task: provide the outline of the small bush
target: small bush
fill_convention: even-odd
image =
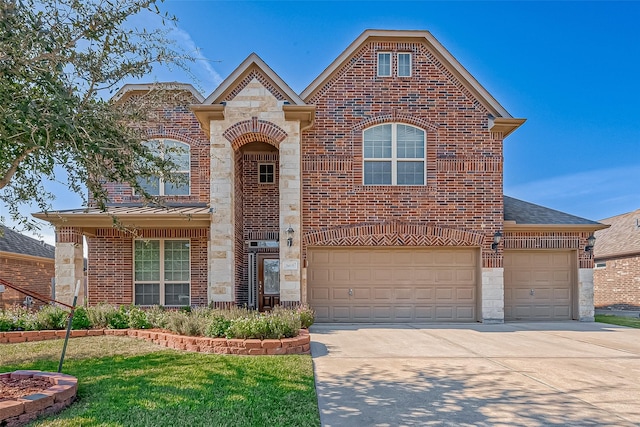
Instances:
[[[100,303],[99,305],[88,307],[88,316],[90,320],[92,327],[97,328],[105,328],[109,327],[110,320],[115,314],[118,311],[116,307],[106,303]]]
[[[302,328],[307,329],[314,323],[315,319],[315,313],[313,309],[309,306],[305,304],[303,304],[298,307],[297,311],[300,318]]]
[[[69,313],[60,307],[55,305],[46,305],[39,310],[36,316],[40,329],[51,330],[56,330],[65,329],[67,325],[67,321]]]
[[[115,310],[114,311],[108,321],[107,327],[110,329],[124,329],[129,328],[129,318],[127,310],[125,306],[120,306],[120,308]]]
[[[167,329],[169,314],[162,306],[153,306],[145,311],[146,317],[149,323],[151,328]]]
[[[206,330],[205,333],[206,336],[215,338],[218,337],[225,337],[229,328],[231,324],[231,320],[220,314],[217,314],[211,318]]]
[[[151,323],[149,322],[147,317],[147,313],[138,307],[133,306],[129,308],[128,315],[128,319],[129,327],[137,329],[147,329],[151,327]]]
[[[87,329],[91,328],[91,322],[89,318],[87,309],[83,307],[76,307],[72,321],[72,329],[76,330],[77,329]]]
[[[6,331],[20,331],[39,330],[39,325],[37,312],[28,308],[16,304],[2,311],[2,317],[3,319],[0,323],[2,324],[0,327]]]

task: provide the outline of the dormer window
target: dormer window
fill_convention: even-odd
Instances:
[[[391,68],[392,70],[391,62],[392,54],[389,52],[379,52],[378,54],[377,75],[380,77],[387,77],[391,76]]]
[[[173,174],[183,178],[179,180],[171,181],[161,176],[142,178],[138,180],[141,187],[145,189],[150,195],[159,196],[181,196],[190,194],[190,145],[174,140],[166,139],[149,141],[145,143],[152,151],[162,158],[171,160],[179,167]]]
[[[411,53],[398,53],[398,77],[411,77]]]

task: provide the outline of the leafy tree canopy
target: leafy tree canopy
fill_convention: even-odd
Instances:
[[[32,229],[34,222],[19,213],[20,204],[36,202],[41,210],[48,211],[54,195],[46,192],[43,185],[44,179],[55,179],[54,168],[57,164],[66,170],[69,189],[79,193],[86,202],[85,185],[98,207],[105,209],[108,199],[102,184],[107,181],[127,182],[148,200],[152,198],[137,184],[137,178],[163,174],[169,176],[175,165],[154,155],[152,150],[140,142],[146,139],[141,124],[146,122],[149,109],[144,107],[144,102],[116,105],[108,100],[123,80],[147,75],[155,64],[173,65],[185,68],[191,58],[168,38],[170,25],[175,23],[175,18],[164,13],[157,6],[157,0],[0,0],[0,202],[8,208],[11,218]],[[140,29],[132,26],[129,18],[142,13],[151,13],[160,18],[163,26],[155,29]]]

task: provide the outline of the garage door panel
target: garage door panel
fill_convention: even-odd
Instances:
[[[477,249],[403,248],[308,248],[309,303],[314,307],[319,306],[321,310],[316,310],[318,321],[349,322],[420,322],[443,321],[476,321]],[[342,261],[349,259],[348,264]]]
[[[394,291],[395,299],[399,301],[406,300],[413,300],[414,298],[414,294],[413,289],[409,288],[396,288],[392,290]]]
[[[572,251],[539,251],[506,251],[504,256],[505,304],[505,320],[566,320],[572,318]]]

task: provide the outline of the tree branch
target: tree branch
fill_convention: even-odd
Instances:
[[[15,159],[5,174],[0,179],[0,189],[4,188],[11,180],[11,179],[16,172],[21,162],[25,160],[27,156],[38,149],[40,147],[32,147],[27,150],[20,156]]]

